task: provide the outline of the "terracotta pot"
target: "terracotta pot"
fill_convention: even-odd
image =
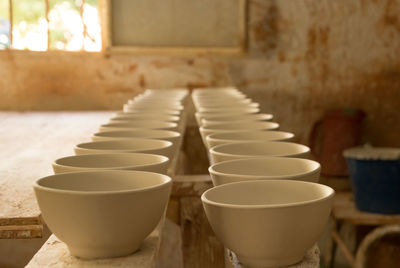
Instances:
[[[312,154],[320,162],[322,167],[321,174],[329,176],[347,176],[348,172],[346,162],[342,154],[345,149],[358,145],[360,140],[361,132],[361,126],[365,113],[360,110],[354,109],[340,109],[328,111],[323,118],[315,123],[311,132],[309,142]]]

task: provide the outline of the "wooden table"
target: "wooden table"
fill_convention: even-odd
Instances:
[[[32,183],[39,178],[53,173],[51,163],[58,158],[74,154],[73,149],[74,145],[82,142],[89,141],[92,134],[97,131],[99,125],[106,122],[113,112],[31,112],[27,113],[7,112],[0,112],[0,139],[1,143],[0,158],[0,239],[9,238],[35,238],[42,237],[43,223],[40,217],[40,212],[34,196]]]
[[[394,224],[400,224],[400,215],[389,215],[365,212],[359,211],[356,207],[354,202],[352,192],[339,192],[335,194],[332,211],[332,216],[333,222],[331,232],[330,253],[326,259],[327,264],[331,267],[333,266],[337,245],[352,268],[355,267],[356,259],[355,261],[355,256],[344,242],[340,235],[340,230],[343,223],[346,223],[354,225],[365,225],[376,226]]]

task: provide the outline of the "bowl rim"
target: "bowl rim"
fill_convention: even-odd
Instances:
[[[234,115],[243,114],[258,114],[260,110],[259,108],[243,108],[245,109],[240,109],[222,110],[217,112],[213,111],[207,112],[202,112],[196,111],[195,114],[196,115],[203,118],[204,117],[213,117],[214,115],[216,116],[232,114],[234,117]]]
[[[267,155],[270,156],[281,157],[283,156],[288,157],[292,157],[309,153],[311,152],[309,147],[305,145],[293,142],[285,141],[241,141],[243,142],[228,143],[217,145],[209,149],[210,154],[218,155],[223,156],[237,156],[235,155],[241,156],[252,157],[254,156],[253,155],[247,154],[238,154],[226,153],[215,151],[217,150],[224,146],[235,145],[245,144],[254,143],[264,144],[265,143],[277,143],[290,144],[294,144],[299,146],[307,150],[286,156],[281,154],[279,155]],[[257,155],[253,157],[260,157],[259,156],[261,155]]]
[[[138,128],[129,130],[129,128],[125,130],[113,130],[103,131],[99,131],[93,134],[92,136],[97,137],[114,137],[130,139],[157,139],[161,140],[167,138],[180,137],[181,135],[179,132],[171,130],[157,129]],[[168,136],[164,136],[155,138],[137,137],[130,137],[110,136],[104,136],[103,134],[119,132],[140,132],[138,131],[152,132],[156,132],[160,133],[161,132],[167,134],[167,133],[172,135]]]
[[[222,126],[226,125],[228,127],[229,125],[258,126],[261,128],[251,129],[249,130],[266,130],[270,129],[271,130],[275,130],[279,129],[280,125],[280,124],[276,122],[266,121],[246,121],[246,123],[223,123],[215,125],[206,126],[201,126],[200,129],[202,131],[222,131],[227,132],[227,131],[231,132],[235,132],[235,130],[243,131],[247,131],[250,129],[240,128],[236,129],[232,129],[214,128],[216,126]],[[233,131],[228,131],[231,130]]]
[[[307,162],[313,164],[313,170],[306,172],[298,173],[291,175],[285,175],[285,178],[295,178],[307,174],[313,174],[321,171],[321,165],[316,161],[308,159],[291,157],[285,157],[285,158],[274,156],[260,156],[262,157],[257,157],[238,159],[224,161],[216,163],[212,165],[208,168],[209,173],[217,175],[226,177],[226,176],[238,178],[245,177],[243,176],[253,179],[271,178],[271,180],[278,180],[279,175],[274,176],[268,175],[246,175],[220,172],[215,170],[214,168],[222,165],[227,164],[238,162],[244,162],[256,160],[279,160],[284,161],[303,162]]]
[[[109,128],[118,128],[118,127],[130,129],[173,129],[178,127],[178,124],[175,122],[164,121],[154,120],[128,120],[130,121],[107,122],[109,123],[101,124],[100,127]],[[145,123],[143,122],[149,123],[155,125],[146,126],[146,124],[141,124],[140,123]],[[139,124],[141,125],[135,125]]]
[[[213,122],[211,123],[218,122],[228,122],[228,123],[232,121],[257,121],[255,122],[262,121],[268,121],[273,119],[274,118],[273,114],[269,113],[258,113],[254,114],[246,114],[227,116],[219,116],[208,118],[202,118],[202,123],[208,123]],[[225,120],[215,120],[215,118],[220,118],[218,117],[229,118],[238,118],[238,117],[241,119]],[[239,117],[244,117],[246,118],[241,118]],[[253,117],[258,117],[256,118],[251,118]]]
[[[142,107],[137,107],[127,104],[123,104],[124,112],[126,108],[127,112],[132,111],[140,111],[138,112],[147,111],[155,111],[168,113],[169,112],[174,113],[181,114],[185,108],[183,106],[181,107],[146,107],[140,106]]]
[[[121,152],[123,153],[115,152],[108,153],[94,154],[72,155],[68,156],[59,158],[52,162],[52,166],[63,167],[80,168],[92,170],[109,170],[131,168],[138,168],[150,166],[155,165],[167,164],[170,162],[169,158],[163,155],[147,153],[129,153]],[[150,164],[129,165],[110,167],[91,167],[85,166],[85,167],[70,165],[59,163],[59,162],[67,159],[78,158],[93,158],[106,156],[131,157],[135,158],[135,157],[143,156],[151,158],[158,161]]]
[[[335,190],[332,188],[326,185],[318,183],[302,181],[290,180],[250,180],[246,181],[234,182],[226,184],[215,186],[205,191],[201,196],[201,201],[205,204],[211,205],[217,207],[226,208],[241,209],[245,209],[249,210],[254,209],[261,209],[265,208],[276,209],[282,208],[302,206],[310,204],[322,202],[329,199],[333,198],[335,194]],[[295,184],[293,183],[301,184],[316,185],[321,188],[325,189],[327,192],[326,196],[316,199],[306,201],[296,202],[281,204],[271,204],[249,205],[241,205],[216,202],[206,198],[207,193],[211,192],[223,187],[229,187],[229,185],[242,184],[268,183],[283,183],[281,182]]]
[[[141,114],[133,114],[129,115],[118,114],[118,113],[109,119],[109,121],[113,120],[111,121],[136,121],[136,119],[142,120],[144,121],[152,118],[156,118],[158,116],[156,115],[150,114],[150,117],[148,113],[143,115]],[[180,121],[181,118],[178,116],[174,115],[162,114],[163,115],[158,115],[163,117],[162,121],[158,119],[157,121],[170,122],[176,122]]]
[[[131,142],[138,141],[136,142],[145,141],[155,141],[160,145],[159,147],[149,148],[150,149],[155,149],[168,148],[173,146],[173,143],[170,141],[159,139],[139,138],[128,138],[122,139],[115,139],[96,141],[92,141],[80,143],[74,146],[74,150],[76,148],[80,149],[97,150],[104,150],[102,149],[98,149],[81,147],[82,145],[96,143],[101,143],[120,142]],[[122,149],[128,151],[133,150],[131,149]]]
[[[278,130],[267,130],[269,131],[263,130],[254,130],[238,131],[222,132],[218,132],[211,134],[206,137],[206,140],[215,141],[226,141],[234,143],[240,142],[255,141],[281,141],[281,138],[288,139],[293,139],[295,136],[295,134],[290,132],[283,131],[276,129]],[[275,139],[268,140],[264,139],[256,139],[240,140],[219,138],[215,138],[215,136],[220,135],[224,135],[234,133],[244,133],[247,132],[258,132],[265,133],[276,132],[284,134],[288,134],[288,136]]]
[[[208,106],[202,105],[197,105],[197,110],[200,112],[204,111],[209,112],[207,111],[214,112],[214,111],[219,112],[220,110],[224,110],[229,109],[226,107],[232,107],[230,106],[235,105],[236,108],[259,108],[260,106],[260,104],[256,102],[251,102],[249,103],[229,103],[221,105],[206,105]]]
[[[89,196],[98,195],[106,195],[125,194],[129,193],[150,191],[155,189],[164,187],[165,185],[172,184],[172,179],[167,175],[162,174],[153,172],[146,171],[126,170],[113,170],[107,169],[109,170],[82,171],[76,172],[70,172],[50,175],[42,177],[36,180],[33,184],[34,189],[37,189],[43,191],[55,193],[74,195],[91,195]],[[69,190],[57,189],[40,185],[39,183],[40,181],[50,177],[69,176],[77,175],[86,173],[130,173],[132,174],[137,173],[145,173],[159,176],[163,177],[164,181],[156,185],[146,187],[142,187],[138,189],[123,190],[107,191],[83,191]]]

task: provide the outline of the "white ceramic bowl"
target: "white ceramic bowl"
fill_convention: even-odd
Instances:
[[[309,158],[310,154],[310,150],[307,146],[295,143],[288,142],[268,141],[257,141],[255,142],[244,142],[232,143],[215,146],[210,149],[211,162],[214,164],[219,162],[232,160],[265,156],[293,157],[300,158]]]
[[[235,252],[240,262],[246,267],[284,267],[301,261],[306,253],[319,239],[329,218],[334,192],[332,188],[321,184],[290,180],[261,180],[257,181],[249,181],[226,184],[208,189],[201,197],[207,218],[219,240],[229,249]]]
[[[217,116],[232,116],[250,114],[255,114],[259,112],[260,111],[259,108],[247,108],[245,109],[235,110],[231,111],[217,112],[195,112],[195,117],[197,122],[200,127],[203,119],[208,119]]]
[[[99,141],[112,140],[144,138],[149,139],[157,139],[169,141],[176,145],[177,145],[181,138],[181,134],[179,132],[166,130],[141,129],[135,130],[111,131],[99,132],[94,134],[91,138],[94,141]]]
[[[91,154],[123,153],[145,153],[162,155],[172,159],[174,155],[175,149],[172,142],[167,141],[163,140],[145,139],[135,138],[137,139],[122,139],[118,140],[98,141],[83,143],[76,145],[74,149],[76,155]]]
[[[218,117],[218,116],[206,119],[202,119],[202,126],[207,127],[211,125],[215,125],[223,123],[242,123],[252,121],[269,121],[273,119],[273,115],[271,114],[259,113],[261,114],[236,115],[238,116],[222,116]]]
[[[171,189],[171,179],[167,176],[155,173],[140,171],[107,170],[103,171],[76,172],[53,175],[39,179],[34,185],[35,194],[44,220],[54,234],[62,241],[66,243],[72,255],[86,259],[117,257],[130,254],[139,249],[142,242],[155,228],[163,215],[168,201]]]
[[[178,124],[173,122],[156,121],[150,120],[137,120],[135,121],[131,120],[128,122],[119,122],[104,124],[99,127],[99,132],[109,131],[120,130],[141,129],[152,129],[169,130],[176,131],[178,128]]]
[[[209,126],[210,127],[200,127],[199,130],[203,140],[204,144],[206,144],[207,146],[206,137],[209,135],[216,133],[228,132],[237,131],[260,130],[276,130],[279,128],[279,124],[274,122],[262,122],[252,121],[254,122],[238,123],[227,123]]]
[[[156,114],[164,114],[173,115],[180,116],[182,111],[178,109],[171,109],[165,108],[149,107],[147,108],[143,107],[139,108],[134,108],[129,106],[125,104],[123,107],[123,112],[128,113],[141,113],[145,114],[149,113]]]
[[[70,172],[74,172],[87,171],[112,169],[115,170],[136,170],[154,172],[164,174],[166,174],[169,166],[169,161],[168,157],[160,155],[139,153],[112,153],[108,154],[91,154],[70,156],[57,159],[52,165],[55,174]]]
[[[240,142],[261,141],[289,141],[294,138],[294,134],[288,132],[278,131],[263,131],[256,130],[252,131],[246,131],[226,132],[216,133],[206,136],[206,140],[208,148],[211,148],[215,146],[223,144]]]
[[[258,158],[241,159],[221,162],[213,165],[208,169],[211,176],[214,186],[235,182],[251,180],[280,179],[285,179],[298,180],[312,182],[318,182],[321,168],[318,162],[306,159],[284,157],[256,157]]]

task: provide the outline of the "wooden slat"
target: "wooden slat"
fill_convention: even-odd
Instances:
[[[174,178],[174,182],[171,195],[174,196],[195,196],[200,197],[203,192],[213,186],[211,179],[209,175],[179,175]]]
[[[389,215],[373,213],[363,212],[357,209],[354,202],[352,192],[346,192],[342,193],[340,192],[335,195],[332,210],[332,214],[335,220],[344,221],[352,224],[361,225],[372,225],[395,224],[400,224],[400,215]]]
[[[8,225],[6,226],[0,226],[0,238],[3,239],[26,239],[37,238],[41,238],[43,234],[43,225]]]

